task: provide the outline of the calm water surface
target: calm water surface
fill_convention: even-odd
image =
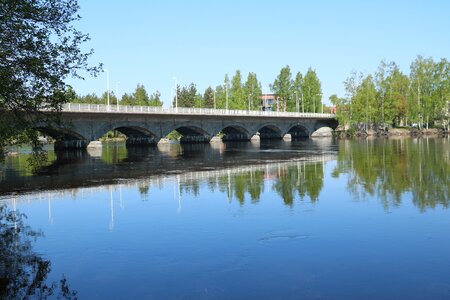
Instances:
[[[0,277],[9,279],[0,281],[0,298],[27,293],[18,283],[27,283],[37,272],[30,267],[37,261],[41,262],[41,286],[53,283],[58,287],[63,277],[65,285],[83,299],[450,299],[450,163],[449,138],[431,139],[391,139],[335,141],[329,139],[213,145],[164,145],[157,148],[127,148],[121,144],[108,144],[98,151],[54,153],[49,149],[49,165],[33,176],[26,163],[28,148],[17,149],[19,155],[6,158],[0,166],[0,186],[2,213],[2,234],[8,231],[17,238],[4,239]],[[25,238],[26,230],[41,231],[44,236]]]

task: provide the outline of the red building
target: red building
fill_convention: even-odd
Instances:
[[[263,94],[261,97],[261,110],[264,111],[286,111],[286,104],[284,100],[279,97],[278,98],[276,94]]]

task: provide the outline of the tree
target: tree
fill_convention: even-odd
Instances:
[[[180,91],[179,87],[177,87],[178,99],[178,107],[194,107],[196,101],[197,93],[196,85],[192,82],[189,86],[185,86]]]
[[[141,106],[148,106],[149,104],[149,97],[147,92],[145,89],[144,85],[140,84],[138,84],[133,95],[134,95],[136,105]]]
[[[247,79],[245,83],[243,88],[244,94],[244,99],[246,99],[247,103],[247,107],[251,110],[260,109],[260,104],[262,93],[261,85],[258,81],[257,77],[255,73],[250,72],[247,77]]]
[[[280,73],[275,80],[273,84],[270,85],[271,90],[275,93],[278,98],[283,104],[278,107],[282,108],[285,112],[288,102],[291,102],[292,98],[291,96],[292,90],[292,83],[290,67],[288,65],[280,70]]]
[[[149,101],[149,106],[160,107],[162,107],[163,103],[161,100],[161,95],[159,91],[157,91],[151,95]]]
[[[122,105],[135,105],[135,99],[133,94],[125,93],[122,96],[120,103]]]
[[[304,100],[305,112],[317,112],[321,111],[321,106],[322,104],[321,100],[322,96],[321,84],[318,78],[316,73],[314,69],[309,68],[304,78],[302,88]]]
[[[239,70],[237,70],[231,81],[230,96],[229,108],[233,109],[237,109],[241,110],[246,109],[246,105],[247,101],[246,101],[242,84],[242,79],[241,74]]]
[[[349,126],[350,124],[350,107],[349,102],[347,98],[342,98],[338,97],[335,93],[329,97],[330,102],[336,107],[336,114],[339,124],[343,126],[344,130],[346,130],[348,124]]]
[[[418,122],[420,126],[426,122],[428,127],[429,120],[433,118],[435,109],[434,105],[435,96],[434,91],[436,84],[434,74],[435,68],[435,64],[432,58],[425,59],[421,56],[418,56],[411,65],[410,70],[410,96],[408,100],[409,111],[409,117],[411,121]]]
[[[304,106],[301,100],[303,95],[303,88],[304,80],[302,75],[299,71],[296,75],[295,79],[292,86],[293,92],[295,99],[295,107],[292,102],[288,103],[287,111],[291,111],[304,112]]]
[[[107,105],[108,103],[108,93],[109,95],[109,103],[110,105],[115,104],[117,104],[117,98],[113,92],[111,91],[104,91],[100,99],[96,104],[100,104]]]
[[[209,86],[205,91],[203,95],[203,99],[204,107],[207,108],[214,108],[214,90]]]
[[[406,99],[408,91],[409,82],[408,77],[401,72],[395,62],[385,63],[387,62],[382,61],[375,75],[375,81],[378,93],[377,118],[379,124],[384,124],[395,125],[401,122],[406,114]]]
[[[43,122],[52,123],[57,119],[55,115],[44,114],[40,111],[44,109],[54,112],[58,112],[62,104],[68,101],[66,94],[67,87],[63,81],[69,76],[82,78],[79,72],[84,71],[95,75],[101,67],[88,67],[87,60],[93,50],[85,53],[80,50],[80,46],[89,39],[87,35],[75,29],[72,23],[80,19],[78,12],[79,7],[76,0],[56,0],[52,1],[36,0],[25,0],[21,1],[0,1],[0,8],[0,147],[13,142],[31,141],[35,147],[40,146],[37,133],[33,128],[34,124]]]
[[[357,89],[357,93],[352,100],[352,117],[356,122],[365,124],[365,128],[367,129],[367,126],[375,123],[376,112],[377,110],[377,105],[376,101],[377,97],[377,92],[374,81],[372,75],[367,75],[363,80]]]

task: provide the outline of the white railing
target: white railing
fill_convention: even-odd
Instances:
[[[188,108],[184,107],[172,108],[155,107],[147,106],[132,106],[118,105],[90,104],[70,103],[62,105],[62,112],[75,112],[98,113],[115,113],[138,114],[171,114],[194,115],[206,115],[225,116],[229,115],[234,116],[251,116],[260,117],[264,116],[277,117],[291,117],[308,118],[331,119],[336,117],[335,114],[317,113],[308,113],[286,112],[269,111],[247,110],[233,110],[221,109],[199,108]]]

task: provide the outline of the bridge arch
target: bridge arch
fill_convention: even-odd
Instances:
[[[225,141],[246,141],[250,140],[251,136],[252,136],[248,130],[243,126],[236,124],[230,124],[232,125],[228,125],[221,130],[223,134],[222,140]]]
[[[111,123],[101,127],[97,131],[96,137],[97,139],[101,137],[111,130],[116,130],[123,134],[127,137],[126,144],[129,145],[148,145],[155,144],[161,139],[158,135],[154,133],[154,130],[147,128],[145,123],[125,122],[118,122],[120,123],[111,124]]]
[[[286,132],[291,135],[292,138],[297,138],[308,137],[310,136],[310,132],[308,128],[305,126],[297,124],[294,125]]]
[[[260,129],[258,129],[259,135],[261,139],[282,139],[283,135],[284,135],[283,132],[277,125],[269,123],[270,124],[263,124],[257,127]]]
[[[207,143],[211,140],[212,136],[211,134],[199,126],[186,124],[181,125],[177,126],[173,129],[175,130],[182,135],[181,140],[180,138],[180,143]]]
[[[89,142],[83,135],[72,130],[65,128],[61,128],[46,126],[35,126],[34,129],[38,131],[47,136],[52,137],[55,141],[54,148],[57,149],[83,148],[86,148]]]

